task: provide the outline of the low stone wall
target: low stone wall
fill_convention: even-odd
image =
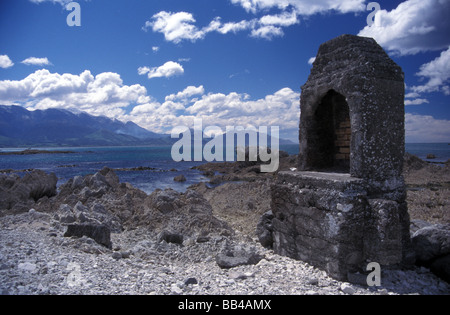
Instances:
[[[394,265],[402,263],[409,239],[402,233],[409,223],[406,213],[406,205],[400,192],[388,192],[373,194],[372,185],[361,179],[352,177],[348,174],[321,173],[315,172],[280,172],[276,183],[272,185],[273,237],[274,242],[273,246],[276,253],[304,261],[324,270],[331,276],[339,280],[347,280],[349,273],[363,271],[369,262],[376,262],[382,265]],[[396,195],[397,201],[391,197]]]

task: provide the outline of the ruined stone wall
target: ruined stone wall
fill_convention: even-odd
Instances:
[[[404,79],[402,71],[373,39],[347,35],[343,35],[321,45],[308,80],[302,88],[301,100],[299,172],[280,172],[276,183],[272,186],[273,246],[276,253],[305,261],[328,272],[331,276],[340,280],[348,280],[349,274],[364,271],[368,263],[376,262],[382,265],[391,266],[408,262],[410,255],[409,217],[407,212],[405,184],[402,175],[404,148]]]

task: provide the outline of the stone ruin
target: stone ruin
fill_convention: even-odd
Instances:
[[[276,183],[272,186],[273,236],[275,253],[304,261],[327,272],[331,277],[348,282],[351,276],[365,271],[370,262],[392,267],[409,262],[413,256],[410,249],[409,218],[407,210],[405,184],[402,175],[404,148],[404,72],[373,39],[349,35],[342,35],[321,45],[306,84],[301,88],[300,147],[298,171],[280,172]]]

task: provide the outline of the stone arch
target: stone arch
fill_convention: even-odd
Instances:
[[[313,111],[312,119],[308,132],[309,136],[310,150],[308,151],[309,157],[307,158],[308,164],[305,168],[316,170],[350,173],[350,167],[351,127],[350,116],[350,110],[345,96],[337,92],[331,88],[317,103]]]

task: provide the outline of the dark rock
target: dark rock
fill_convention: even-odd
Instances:
[[[2,201],[0,204],[0,210],[11,210],[6,213],[18,213],[28,211],[34,204],[36,202],[44,197],[48,197],[49,198],[55,196],[57,192],[56,183],[57,185],[57,178],[54,173],[48,174],[40,170],[34,170],[25,174],[22,178],[19,176],[14,174],[6,175],[0,175],[0,198]]]
[[[198,284],[198,282],[196,278],[191,277],[191,278],[186,279],[184,283],[186,286],[189,285]]]
[[[416,253],[416,259],[418,264],[428,266],[437,258],[445,256],[450,254],[450,225],[445,225],[437,224],[435,225],[427,226],[419,230],[413,234],[412,240],[412,244],[414,249]]]
[[[273,232],[273,228],[272,221],[274,217],[272,211],[268,211],[261,216],[260,220],[257,225],[256,232],[258,238],[262,246],[269,249],[273,247],[273,238],[272,234]]]
[[[168,243],[172,243],[180,245],[184,244],[183,243],[183,239],[184,239],[183,235],[164,230],[164,231],[161,232],[158,237],[159,241],[164,241]]]
[[[210,239],[210,237],[206,236],[199,236],[198,238],[197,236],[196,242],[199,243],[205,243],[209,241]]]
[[[179,175],[175,177],[174,176],[174,181],[179,182],[185,182],[187,180],[185,176],[181,174],[182,175]]]
[[[410,225],[410,232],[412,237],[414,233],[423,228],[429,226],[433,225],[432,224],[426,221],[420,220],[421,219],[417,219],[415,220],[411,220]]]
[[[427,154],[426,158],[429,159],[434,159],[437,157],[433,154]]]
[[[407,152],[406,152],[404,156],[404,169],[405,171],[412,170],[419,170],[427,166],[427,162],[424,161],[418,157]]]
[[[436,275],[442,279],[450,283],[450,255],[445,255],[445,256],[435,259],[431,265],[430,266],[430,270]]]
[[[110,231],[108,227],[104,225],[82,224],[71,224],[67,226],[67,230],[63,237],[70,237],[74,236],[77,237],[81,237],[85,236],[91,238],[99,244],[111,249],[112,245],[110,235]]]
[[[264,257],[252,251],[250,252],[243,251],[233,252],[228,251],[220,253],[216,257],[216,262],[220,268],[227,269],[232,268],[243,265],[252,265],[257,264],[260,260],[264,258]]]

